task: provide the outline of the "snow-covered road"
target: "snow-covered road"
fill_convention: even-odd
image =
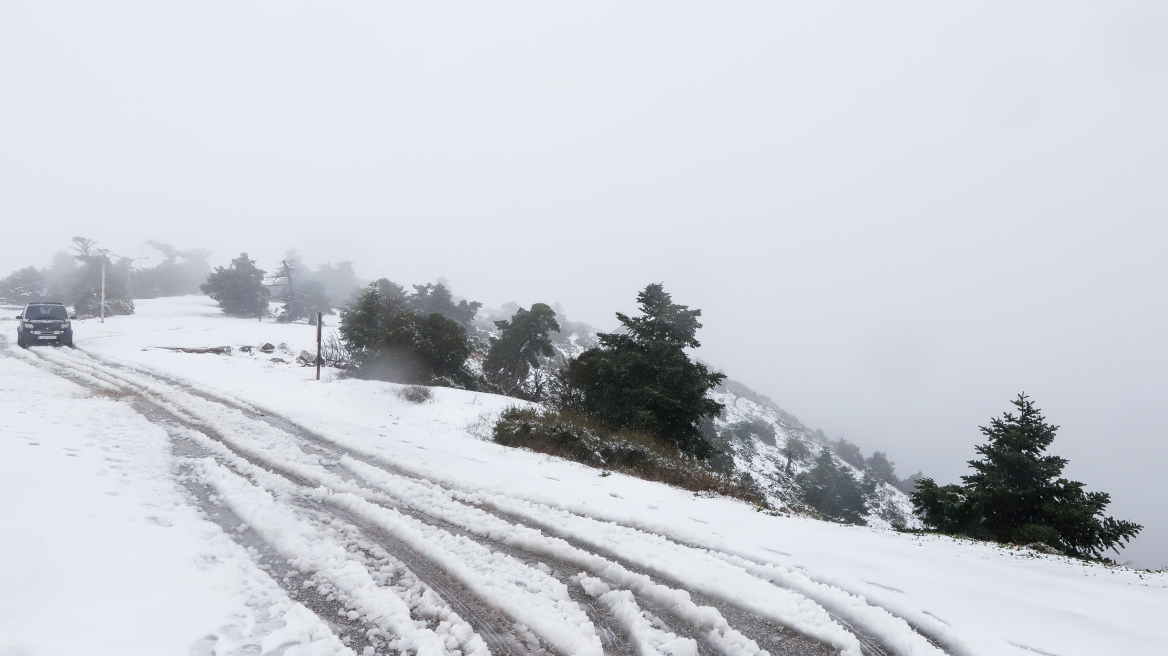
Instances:
[[[730,555],[684,545],[655,535],[513,498],[464,492],[406,474],[381,458],[348,451],[335,442],[238,400],[202,391],[160,374],[67,349],[37,349],[8,355],[103,394],[120,397],[168,433],[176,459],[178,480],[190,490],[190,497],[269,572],[293,600],[312,589],[307,606],[326,623],[348,620],[333,631],[357,653],[496,654],[556,653],[599,656],[603,653],[693,655],[860,653],[943,654],[902,620],[855,597],[787,571],[785,577],[758,575],[761,565]]]
[[[1030,654],[1168,653],[1168,643],[1154,620],[1168,612],[1168,577],[984,545],[758,514],[735,500],[708,498],[496,445],[475,436],[510,399],[439,388],[432,404],[414,405],[397,398],[393,384],[312,377],[281,361],[315,335],[304,327],[224,319],[202,298],[143,300],[139,315],[78,324],[78,349],[21,348],[0,342],[0,655],[117,654],[541,654],[709,656],[771,654]],[[184,354],[148,347],[258,344],[282,339],[292,344],[272,356]]]

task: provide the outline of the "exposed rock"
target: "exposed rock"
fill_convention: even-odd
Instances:
[[[274,352],[276,347],[270,343],[264,343],[260,348],[261,353],[270,353]]]

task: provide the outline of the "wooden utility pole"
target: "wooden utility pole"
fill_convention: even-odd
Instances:
[[[318,312],[317,335],[317,346],[316,369],[316,380],[320,380],[320,371],[322,359],[321,349],[322,343],[322,312]]]

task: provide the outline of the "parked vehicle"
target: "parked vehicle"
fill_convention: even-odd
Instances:
[[[73,343],[73,334],[70,317],[64,305],[60,303],[29,303],[18,317],[17,343],[23,349],[34,344],[60,344],[71,347]]]

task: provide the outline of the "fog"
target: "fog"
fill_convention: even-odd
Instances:
[[[1110,514],[1146,525],[1143,534],[1117,559],[1151,567],[1168,566],[1168,508],[1165,482],[1168,368],[1165,254],[1168,158],[1168,12],[1161,3],[524,3],[139,3],[6,3],[0,20],[0,277],[23,265],[45,266],[79,234],[119,254],[137,257],[148,239],[212,251],[215,265],[246,251],[270,271],[292,246],[312,265],[351,259],[364,279],[387,276],[403,285],[447,278],[456,294],[497,307],[507,301],[562,303],[571,318],[609,329],[646,283],[662,281],[677,301],[703,310],[701,358],[768,396],[812,427],[890,455],[902,477],[919,469],[943,482],[958,482],[984,425],[1024,389],[1062,430],[1051,450],[1069,459],[1068,476],[1113,494]]]

